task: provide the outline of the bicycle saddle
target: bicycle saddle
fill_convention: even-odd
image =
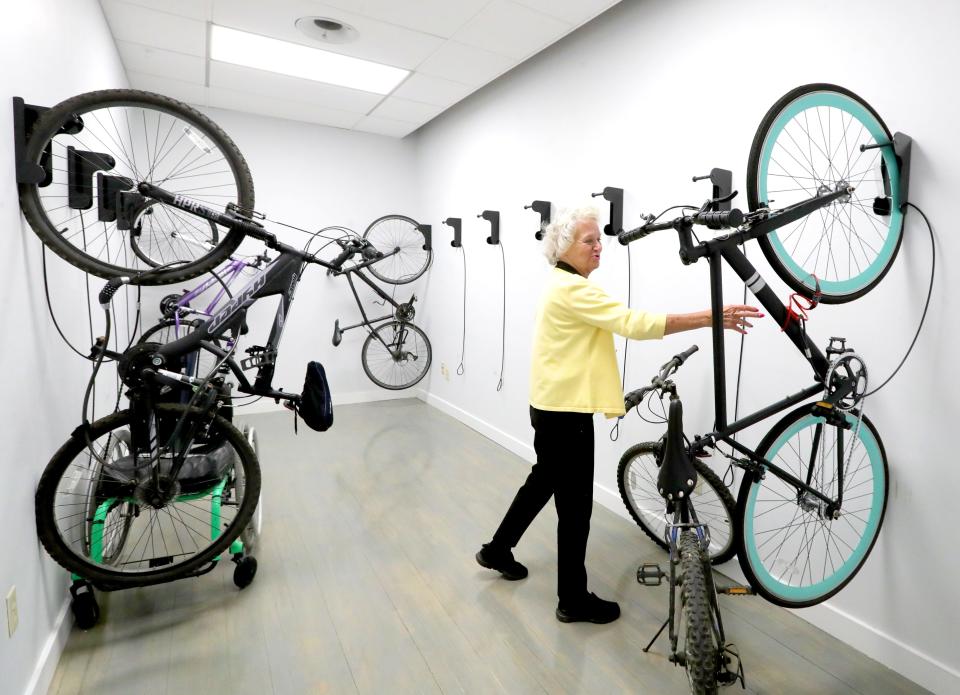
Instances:
[[[658,490],[665,499],[674,500],[688,498],[696,485],[697,475],[692,462],[687,453],[685,442],[683,438],[682,417],[682,405],[680,399],[671,399],[669,408],[668,423],[668,433],[666,437],[657,483]]]

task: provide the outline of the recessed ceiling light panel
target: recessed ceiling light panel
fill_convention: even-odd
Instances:
[[[410,72],[406,70],[306,46],[216,25],[211,25],[210,59],[214,60],[379,94],[389,94]]]
[[[314,40],[331,44],[340,44],[349,43],[356,40],[358,33],[355,28],[338,20],[329,17],[307,16],[296,20],[295,27],[306,36]]]

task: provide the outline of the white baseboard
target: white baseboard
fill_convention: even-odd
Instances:
[[[24,691],[24,695],[46,695],[49,689],[56,671],[57,666],[68,639],[73,623],[72,615],[69,610],[70,600],[66,598],[58,614],[51,632],[38,657],[35,668]]]
[[[531,463],[536,462],[535,453],[532,446],[476,417],[451,403],[429,392],[425,392],[421,398],[426,402],[460,421],[469,427]]]
[[[936,694],[960,693],[960,672],[918,651],[914,648],[831,605],[827,602],[814,607],[794,611],[798,616],[921,686]],[[449,402],[427,392],[422,398],[429,404],[452,416],[468,426],[528,461],[536,461],[532,447]],[[617,492],[594,482],[594,501],[633,524]],[[720,567],[722,572],[739,581],[746,581],[737,563],[734,559]]]

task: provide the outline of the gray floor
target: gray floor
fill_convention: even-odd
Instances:
[[[688,693],[684,673],[667,661],[663,637],[648,655],[640,651],[662,622],[667,598],[666,588],[643,588],[634,581],[638,561],[662,561],[661,552],[633,525],[596,505],[588,556],[592,591],[619,600],[625,615],[612,625],[559,624],[555,619],[555,512],[550,504],[526,535],[516,553],[532,570],[529,579],[511,584],[476,566],[472,554],[489,536],[526,472],[526,463],[455,420],[416,400],[339,407],[332,431],[292,435],[292,418],[282,412],[248,417],[259,430],[264,481],[264,539],[258,554],[260,571],[252,586],[240,593],[233,587],[229,562],[205,576],[160,586],[101,595],[102,624],[87,632],[73,631],[49,693],[217,694],[312,693]],[[878,694],[927,692],[796,617],[757,598],[720,598],[729,636],[744,657],[748,693]]]

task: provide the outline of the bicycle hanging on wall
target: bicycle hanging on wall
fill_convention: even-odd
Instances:
[[[348,261],[359,255],[360,260],[352,265],[328,271],[332,276],[345,276],[363,320],[357,324],[341,327],[339,318],[335,322],[332,340],[334,347],[339,345],[345,332],[362,326],[369,332],[361,349],[361,363],[366,376],[381,388],[396,390],[412,387],[424,378],[432,362],[432,350],[430,342],[423,330],[414,324],[416,295],[412,295],[408,301],[399,303],[374,283],[363,271],[367,271],[382,281],[396,285],[409,283],[424,275],[432,259],[431,237],[411,218],[400,215],[388,215],[373,221],[361,237],[343,227],[325,228],[339,230],[345,234],[336,240]],[[385,302],[394,308],[394,312],[375,318],[368,318],[354,283],[355,276],[368,286]],[[393,254],[387,255],[380,249],[389,249]]]
[[[888,492],[888,463],[878,431],[863,411],[868,379],[864,360],[840,338],[832,338],[823,353],[807,334],[804,320],[782,303],[738,247],[755,238],[775,271],[800,295],[814,302],[837,303],[856,299],[875,287],[892,265],[901,241],[910,138],[891,135],[874,110],[852,92],[832,85],[818,84],[796,88],[777,102],[765,116],[751,146],[747,179],[750,213],[717,209],[737,194],[709,200],[702,207],[665,222],[651,221],[618,237],[624,245],[661,230],[676,230],[684,265],[706,258],[710,263],[715,419],[713,432],[688,438],[683,433],[681,400],[670,377],[696,349],[696,345],[665,364],[649,386],[624,396],[627,411],[652,396],[669,397],[668,433],[656,444],[639,445],[647,457],[627,479],[621,465],[621,489],[631,513],[648,534],[658,536],[670,553],[670,572],[648,564],[638,569],[638,581],[647,585],[670,581],[669,628],[671,661],[685,667],[693,693],[715,693],[718,685],[744,677],[740,660],[725,638],[709,561],[717,555],[712,517],[719,508],[723,534],[734,536],[740,565],[752,589],[775,604],[792,608],[815,605],[833,596],[853,579],[873,549],[884,517]],[[727,422],[721,270],[724,261],[734,270],[813,369],[814,384],[732,423]],[[719,451],[744,471],[734,511],[728,503],[707,506],[708,515],[698,516],[703,491],[697,484],[702,471],[695,458],[709,449]],[[791,407],[753,450],[734,439],[737,433]],[[694,241],[695,224],[724,233],[706,241]],[[666,513],[654,514],[649,499],[659,496]],[[707,476],[707,488],[722,497],[721,487]]]

